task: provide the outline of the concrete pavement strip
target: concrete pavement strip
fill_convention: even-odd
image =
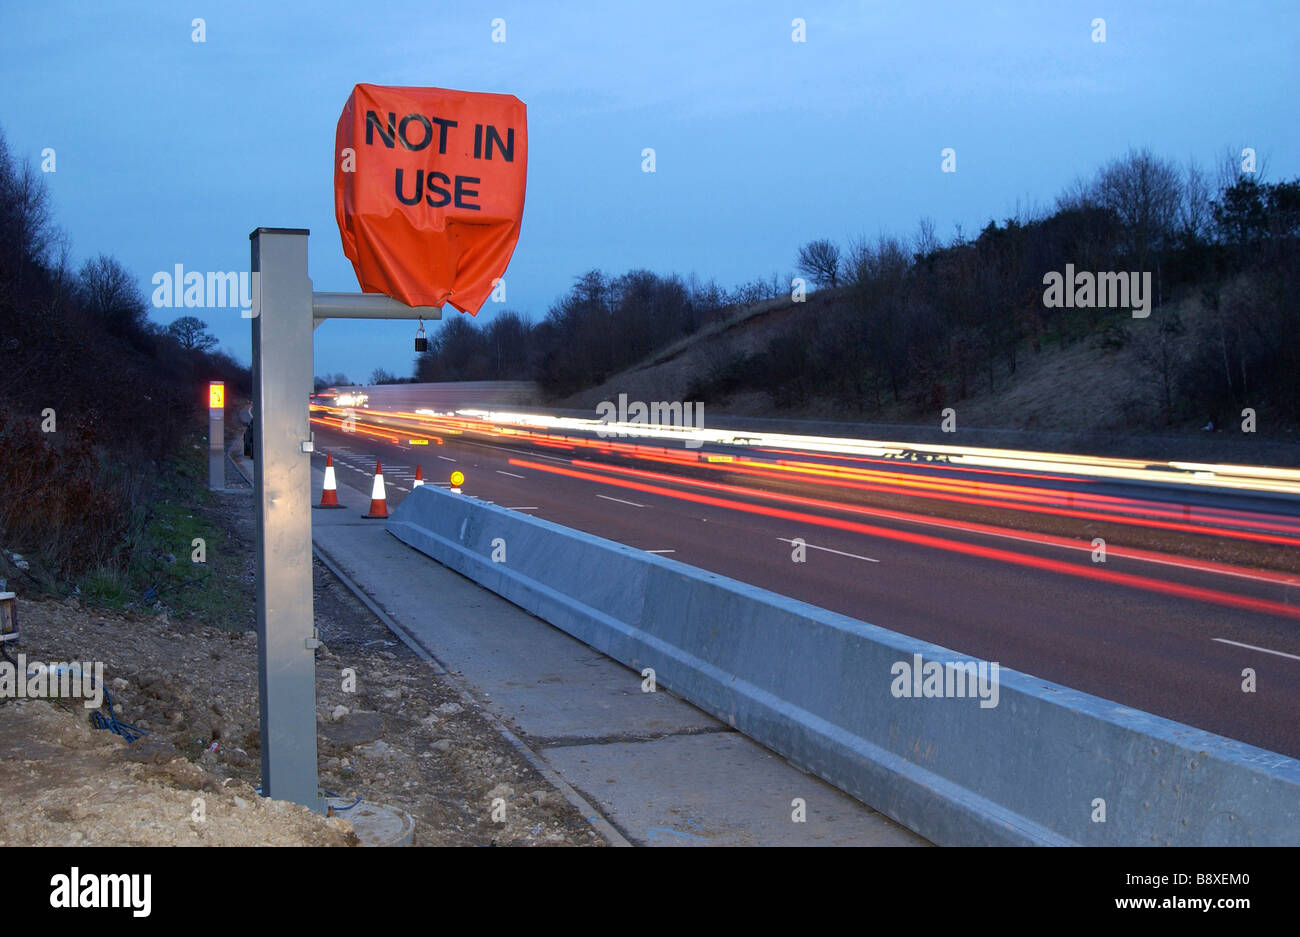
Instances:
[[[432,665],[448,672],[479,711],[489,715],[504,735],[616,845],[926,845],[926,841],[666,691],[642,692],[643,677],[390,536],[381,521],[361,518],[369,507],[369,495],[342,484],[337,494],[346,511],[313,511],[313,542],[332,568],[343,576],[384,623]],[[313,498],[318,500],[324,472],[313,465]]]

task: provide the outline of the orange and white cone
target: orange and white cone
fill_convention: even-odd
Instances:
[[[377,519],[383,519],[389,517],[386,505],[386,497],[381,464],[377,459],[372,494],[370,513],[363,515],[364,518]]]
[[[316,507],[322,509],[341,509],[345,507],[338,502],[335,473],[332,461],[332,455],[327,454],[327,461],[322,492],[321,501]]]
[[[422,476],[422,467],[417,465],[417,469],[415,477],[413,481],[412,490],[417,487],[423,486],[425,483]]]

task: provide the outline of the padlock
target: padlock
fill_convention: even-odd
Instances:
[[[414,350],[421,353],[428,351],[428,343],[421,318],[415,341]]]

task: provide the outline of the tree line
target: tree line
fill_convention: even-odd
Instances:
[[[1239,420],[1243,407],[1270,413],[1272,427],[1300,426],[1300,179],[1269,184],[1259,172],[1241,172],[1236,155],[1228,153],[1214,183],[1195,164],[1182,168],[1141,148],[1109,162],[1091,179],[1077,180],[1058,197],[1052,210],[1024,213],[941,245],[927,219],[911,239],[889,236],[855,242],[843,250],[827,239],[810,242],[799,251],[797,270],[829,295],[816,317],[808,316],[757,353],[714,362],[692,389],[692,395],[722,397],[740,390],[767,390],[778,406],[800,407],[815,398],[833,399],[847,413],[868,415],[900,403],[931,414],[984,390],[999,391],[1014,378],[1025,354],[1088,339],[1111,351],[1130,346],[1141,370],[1136,376],[1149,406],[1134,403],[1133,424],[1150,428],[1189,422],[1218,427]],[[1077,271],[1149,272],[1154,294],[1149,318],[1134,319],[1129,308],[1053,308],[1044,303],[1044,276],[1069,264]],[[1199,303],[1205,312],[1186,323],[1173,306],[1184,299]]]
[[[578,277],[572,288],[552,305],[541,322],[533,322],[514,311],[503,311],[482,324],[463,315],[444,320],[430,340],[429,350],[416,359],[416,378],[421,381],[494,380],[536,380],[551,397],[561,397],[595,384],[640,361],[667,344],[692,333],[736,308],[785,294],[788,280],[756,280],[729,291],[709,282],[638,270],[614,277],[594,269]]]
[[[188,316],[166,328],[148,320],[148,304],[135,279],[114,257],[102,253],[74,267],[69,239],[55,224],[43,173],[15,159],[0,131],[0,350],[5,365],[0,368],[0,534],[6,547],[44,551],[57,569],[66,574],[122,560],[133,513],[147,509],[141,500],[149,475],[173,455],[184,436],[202,426],[207,380],[224,380],[231,395],[250,392],[249,371],[229,356],[213,350],[215,342],[201,321]]]
[[[712,361],[686,396],[720,402],[739,391],[766,391],[777,407],[801,407],[818,398],[833,401],[850,419],[902,406],[931,413],[983,391],[1002,389],[1013,379],[1026,354],[1089,339],[1110,351],[1132,346],[1149,406],[1137,404],[1134,425],[1165,426],[1190,420],[1222,426],[1245,407],[1268,409],[1275,425],[1300,425],[1299,283],[1300,179],[1269,184],[1263,172],[1244,172],[1237,153],[1226,154],[1214,178],[1193,163],[1181,167],[1144,149],[1133,149],[1065,188],[1050,210],[1025,210],[968,238],[960,229],[946,244],[937,237],[933,220],[923,219],[912,237],[885,236],[841,246],[821,238],[800,249],[795,269],[815,292],[817,313],[801,316],[762,350]],[[414,367],[420,381],[534,379],[554,398],[594,386],[738,307],[782,296],[801,300],[791,278],[754,281],[733,291],[642,270],[611,277],[595,269],[580,276],[538,323],[508,311],[482,324],[463,316],[445,320]],[[1153,294],[1150,318],[1134,320],[1128,308],[1051,308],[1044,303],[1044,276],[1069,264],[1077,271],[1150,272]],[[1191,297],[1207,309],[1194,325],[1184,322],[1171,306]]]

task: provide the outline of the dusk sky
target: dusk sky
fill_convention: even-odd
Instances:
[[[1182,163],[1194,158],[1211,171],[1227,149],[1256,148],[1273,180],[1300,176],[1300,7],[1291,2],[1056,2],[974,3],[785,2],[589,4],[549,3],[259,3],[6,3],[0,13],[0,122],[14,156],[38,166],[47,147],[56,151],[56,171],[47,175],[56,221],[70,237],[75,265],[102,251],[118,257],[149,297],[157,270],[247,271],[250,231],[257,226],[310,227],[310,268],[316,290],[357,290],[334,218],[332,158],[336,120],[355,83],[417,85],[514,94],[528,106],[529,167],[522,233],[506,277],[508,303],[483,307],[480,320],[508,307],[538,320],[579,274],[596,267],[612,275],[639,268],[715,280],[724,287],[792,272],[799,245],[820,236],[842,243],[883,232],[910,235],[927,215],[943,240],[1035,205],[1047,209],[1065,185],[1136,146]],[[411,374],[413,322],[333,322],[316,331],[315,373],[342,372],[362,383],[376,367]],[[200,315],[232,355],[249,362],[249,324],[236,309],[162,310],[150,311],[160,324],[187,313]],[[941,172],[943,148],[955,148],[957,172]],[[642,172],[643,148],[656,151],[656,172]],[[793,19],[806,20],[806,42],[792,42]],[[491,39],[496,18],[505,20],[505,43]],[[1105,19],[1105,43],[1092,41],[1097,17]],[[205,42],[191,40],[197,17],[204,18]]]

